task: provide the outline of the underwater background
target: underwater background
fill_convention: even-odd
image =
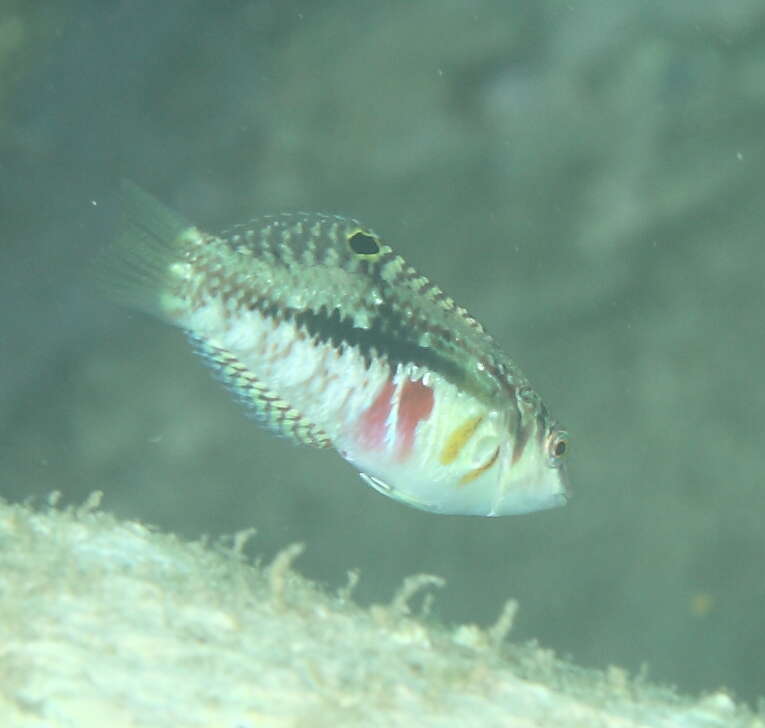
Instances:
[[[586,667],[616,664],[692,693],[724,686],[752,704],[765,692],[765,491],[763,476],[764,351],[765,5],[759,0],[608,1],[604,0],[313,2],[3,2],[0,10],[0,493],[6,500],[42,502],[53,489],[77,504],[96,488],[104,491],[104,509],[190,537],[257,528],[253,549],[267,557],[296,539],[307,544],[298,570],[333,588],[345,582],[347,569],[361,569],[356,595],[362,603],[387,600],[408,573],[429,572],[447,578],[432,610],[444,622],[490,622],[508,596],[521,603],[512,638],[532,639]],[[333,212],[360,217],[488,327],[572,434],[570,468],[574,497],[566,508],[526,516],[494,519],[437,516],[408,509],[371,491],[340,458],[276,439],[250,422],[193,357],[181,333],[97,297],[86,284],[86,267],[117,229],[119,180],[132,179],[211,231],[265,212],[300,209]]]

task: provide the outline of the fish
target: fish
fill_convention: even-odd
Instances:
[[[265,215],[216,233],[206,232],[131,182],[123,182],[124,230],[99,258],[97,279],[114,299],[155,316],[185,331],[194,349],[209,363],[215,375],[259,422],[274,433],[306,445],[334,449],[376,491],[411,507],[439,514],[493,516],[526,513],[565,504],[569,491],[565,462],[570,440],[516,364],[502,351],[481,323],[398,255],[382,237],[356,219],[332,214],[300,212]]]

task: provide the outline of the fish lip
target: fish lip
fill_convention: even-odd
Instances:
[[[560,465],[557,469],[559,474],[559,480],[561,489],[560,494],[563,499],[563,504],[569,503],[573,495],[573,491],[571,487],[570,480],[567,469]]]
[[[551,508],[561,507],[567,505],[570,500],[570,495],[567,491],[562,491],[553,497],[552,501],[548,509]]]
[[[491,507],[486,515],[491,516],[499,516],[535,512],[559,507],[567,505],[572,496],[572,492],[566,467],[561,463],[547,467],[547,472],[537,476],[546,479],[553,479],[558,482],[551,485],[545,496],[540,495],[535,498],[529,498],[529,501],[534,502],[532,506],[510,511],[509,513],[503,509],[503,504],[508,498],[512,498],[511,494],[501,488],[491,503]],[[512,466],[506,458],[503,464],[503,468],[500,474],[500,482]]]
[[[487,515],[492,516],[518,515],[534,513],[549,510],[567,505],[569,498],[567,493],[562,490],[548,495],[544,498],[532,499],[532,504],[514,508],[509,511],[502,510],[502,500],[498,501],[494,503],[491,510]]]

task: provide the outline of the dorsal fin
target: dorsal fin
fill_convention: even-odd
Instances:
[[[196,352],[201,355],[212,369],[215,377],[232,393],[236,400],[243,404],[251,416],[274,433],[291,439],[295,442],[321,448],[332,447],[331,441],[324,431],[275,393],[270,390],[231,352],[213,341],[189,333],[188,337]]]

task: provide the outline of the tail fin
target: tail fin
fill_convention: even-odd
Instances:
[[[167,293],[171,264],[181,259],[188,238],[184,234],[194,229],[192,224],[131,182],[123,179],[122,187],[123,228],[117,239],[100,254],[94,265],[93,277],[98,288],[109,297],[120,303],[160,317],[164,317],[163,294]]]

